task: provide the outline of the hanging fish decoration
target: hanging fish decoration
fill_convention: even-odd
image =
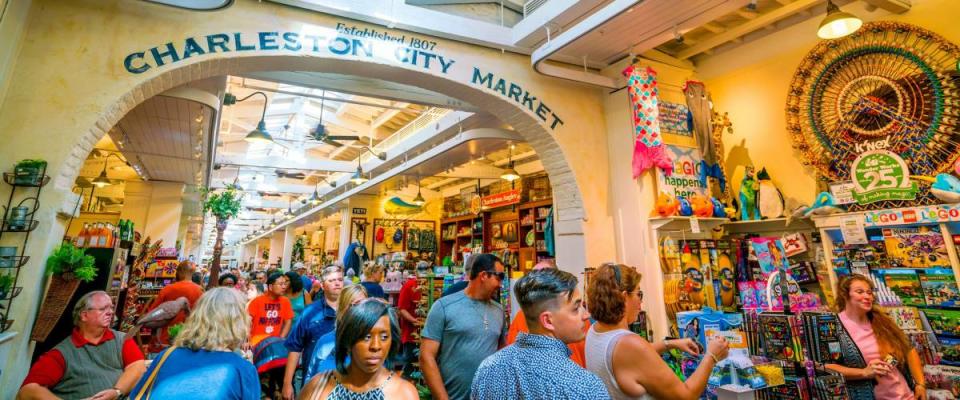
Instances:
[[[423,207],[407,203],[402,200],[398,197],[394,197],[385,202],[383,207],[385,213],[393,215],[410,215],[419,213],[423,211]]]

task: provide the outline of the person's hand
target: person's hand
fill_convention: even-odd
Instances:
[[[320,291],[321,285],[318,283],[320,282],[315,282],[311,287],[310,292],[311,294],[315,294]]]
[[[97,393],[89,399],[91,400],[113,400],[119,397],[116,390],[112,388],[106,389]]]
[[[868,364],[863,370],[866,378],[871,379],[878,377],[886,376],[889,372],[889,366],[883,361],[879,359],[874,359],[868,363]]]
[[[424,324],[424,320],[421,318],[417,318],[414,322],[413,324],[418,327],[422,327]]]
[[[689,338],[685,338],[683,339],[678,339],[670,340],[668,348],[676,349],[694,355],[700,355],[700,348],[696,342]]]
[[[292,383],[284,382],[282,390],[282,398],[285,400],[293,400],[294,398],[294,389]]]
[[[917,400],[925,400],[927,399],[926,390],[925,386],[916,385],[914,392],[914,399]]]
[[[715,361],[720,361],[724,359],[728,356],[729,348],[729,344],[726,339],[720,336],[716,336],[709,339],[707,346],[707,355],[715,358]]]

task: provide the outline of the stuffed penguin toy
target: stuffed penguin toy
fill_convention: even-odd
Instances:
[[[764,167],[757,174],[757,179],[759,186],[757,197],[757,202],[761,217],[765,219],[770,218],[778,218],[784,216],[784,200],[780,191],[773,183]]]

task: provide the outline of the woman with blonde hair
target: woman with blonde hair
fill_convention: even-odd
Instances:
[[[253,400],[260,399],[260,385],[255,367],[234,352],[247,342],[249,334],[250,318],[246,310],[246,299],[237,291],[231,288],[220,287],[208,290],[198,301],[173,342],[173,346],[160,353],[131,393],[130,399],[163,398],[188,398],[192,400],[217,399],[232,399]]]
[[[383,288],[380,284],[383,278],[384,270],[385,270],[384,266],[371,261],[369,261],[364,265],[363,272],[363,278],[360,284],[365,288],[368,296],[371,297],[386,299],[388,298]]]
[[[591,277],[587,291],[588,309],[591,315],[596,321],[588,330],[585,347],[585,357],[586,369],[600,377],[606,386],[610,396],[613,400],[632,399],[698,399],[704,393],[709,375],[713,367],[727,356],[729,347],[725,339],[718,337],[710,339],[706,347],[706,353],[695,372],[685,381],[681,381],[658,354],[674,348],[693,354],[700,353],[696,343],[689,339],[682,339],[651,343],[626,328],[637,319],[644,294],[639,288],[641,276],[633,267],[613,263],[601,265]]]
[[[836,295],[836,304],[843,329],[840,336],[844,365],[827,364],[826,367],[842,374],[847,381],[848,391],[852,400],[864,400],[880,399],[901,400],[926,399],[922,360],[896,323],[875,304],[874,285],[866,276],[855,274],[840,281]]]

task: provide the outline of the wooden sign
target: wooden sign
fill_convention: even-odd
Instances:
[[[355,215],[366,215],[367,213],[367,209],[365,208],[353,208],[352,210],[352,214]]]

